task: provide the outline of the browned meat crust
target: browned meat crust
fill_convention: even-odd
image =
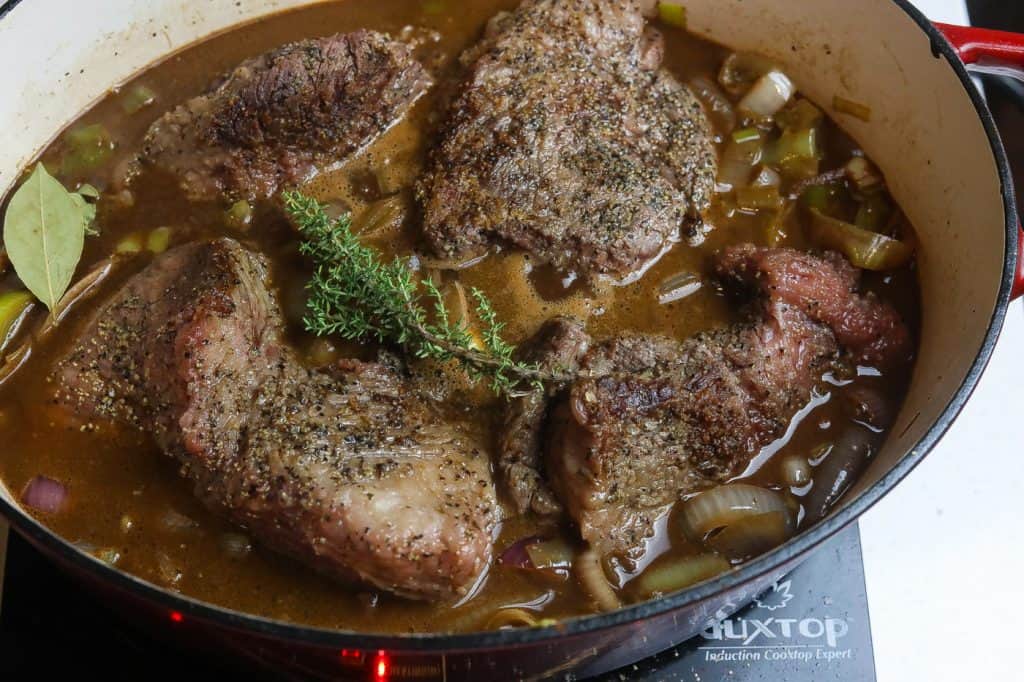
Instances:
[[[482,43],[465,55],[472,66],[462,92],[452,105],[445,133],[418,191],[424,205],[426,238],[440,257],[461,260],[482,253],[493,239],[507,241],[564,270],[624,276],[634,272],[653,257],[688,224],[693,226],[710,201],[716,170],[716,158],[706,117],[698,101],[661,66],[661,37],[646,27],[636,0],[525,0],[516,12],[494,18]]]
[[[759,293],[752,322],[699,335],[681,343],[668,339],[637,336],[616,338],[591,350],[581,364],[580,376],[556,407],[546,462],[556,492],[578,524],[583,537],[601,552],[636,558],[653,532],[654,521],[685,495],[725,481],[741,473],[758,450],[782,434],[795,413],[806,404],[817,381],[840,358],[842,345],[855,360],[873,359],[885,364],[907,360],[910,351],[909,332],[889,306],[855,293],[856,271],[837,255],[822,258],[787,249],[760,249],[749,245],[730,248],[718,259],[717,272],[723,279]]]
[[[542,515],[559,513],[563,508],[548,486],[542,463],[543,440],[551,392],[538,390],[508,401],[498,444],[498,467],[506,491],[520,514],[530,511]],[[518,359],[525,362],[538,364],[543,370],[576,373],[580,360],[589,347],[590,339],[581,323],[569,318],[556,318],[547,322],[528,344],[521,347]]]
[[[205,505],[248,529],[255,539],[336,577],[361,580],[408,597],[441,600],[464,594],[490,561],[496,499],[485,446],[430,411],[391,368],[347,360],[326,373],[306,370],[282,339],[281,313],[269,292],[266,262],[229,239],[206,244],[191,244],[167,252],[125,285],[88,325],[78,344],[56,369],[57,402],[85,417],[118,420],[150,432],[164,451],[178,459]]]
[[[192,199],[213,199],[222,195],[248,199],[270,197],[281,187],[298,185],[322,168],[339,162],[362,148],[397,121],[430,86],[431,79],[407,46],[378,33],[366,30],[288,44],[242,63],[214,90],[180,105],[155,122],[147,133],[140,156],[142,164],[157,166],[178,177],[185,194]]]

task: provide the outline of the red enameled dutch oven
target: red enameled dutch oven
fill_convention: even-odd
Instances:
[[[870,123],[843,116],[837,119],[885,171],[892,190],[918,230],[923,319],[919,358],[907,400],[886,444],[854,488],[828,518],[781,547],[727,575],[655,601],[546,628],[463,635],[386,636],[321,630],[266,620],[204,604],[133,578],[81,553],[26,514],[6,490],[0,496],[0,509],[17,532],[133,618],[161,627],[172,636],[289,670],[299,677],[375,679],[516,679],[570,672],[585,676],[629,664],[683,641],[745,604],[874,504],[916,466],[940,438],[963,407],[984,370],[1012,297],[1024,292],[1024,278],[1018,268],[1020,240],[1007,161],[990,112],[972,82],[966,65],[1003,71],[1024,65],[1024,37],[995,32],[932,24],[905,0],[686,0],[690,29],[732,48],[762,52],[780,62],[805,94],[827,108],[836,94],[868,105],[873,112]],[[97,0],[84,5],[50,0],[9,1],[0,12],[0,90],[8,95],[0,105],[0,195],[52,136],[105,91],[157,59],[213,33],[305,2],[298,0],[243,0],[239,2],[193,3],[186,0]]]

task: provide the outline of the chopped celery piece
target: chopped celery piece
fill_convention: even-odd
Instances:
[[[775,117],[775,121],[783,131],[798,131],[816,127],[823,121],[824,115],[822,111],[807,99],[799,98],[781,111]]]
[[[30,292],[24,291],[11,291],[0,294],[0,353],[4,350],[12,338],[17,332],[21,322],[32,307],[34,298]]]
[[[62,162],[61,169],[64,174],[78,174],[89,171],[100,165],[110,157],[114,148],[114,142],[106,128],[101,124],[93,124],[72,129],[66,134],[64,139],[67,146],[67,151]]]
[[[674,27],[684,29],[687,27],[687,23],[686,10],[684,6],[672,2],[660,1],[658,5],[659,18],[661,22]]]
[[[169,246],[173,230],[169,227],[161,227],[155,229],[149,233],[146,242],[146,249],[155,254],[163,253]]]
[[[884,192],[876,192],[869,195],[860,203],[854,223],[858,227],[874,232],[881,232],[889,222],[893,214],[893,206]]]
[[[443,14],[446,10],[446,4],[445,0],[425,0],[422,4],[422,10],[425,14],[434,15]]]
[[[732,133],[731,138],[738,144],[743,144],[757,141],[761,139],[761,132],[756,128],[751,127],[737,130]]]
[[[144,248],[143,239],[139,233],[133,233],[121,239],[115,246],[115,252],[119,254],[133,254],[141,252]]]
[[[803,205],[811,209],[816,209],[827,213],[831,202],[834,196],[832,186],[828,185],[812,185],[805,190],[800,198]]]
[[[809,238],[819,247],[837,251],[845,255],[855,267],[875,271],[891,270],[905,265],[913,256],[913,249],[906,243],[880,234],[863,229],[855,225],[827,216],[819,210],[812,208]]]
[[[148,87],[140,84],[134,87],[122,97],[121,102],[122,107],[125,112],[130,115],[137,113],[153,103],[156,98],[156,94]]]
[[[798,160],[806,159],[817,160],[819,156],[818,134],[817,129],[812,127],[795,131],[786,131],[776,140],[767,147],[765,155],[765,162],[783,165]]]
[[[805,208],[818,210],[829,217],[844,216],[851,214],[850,206],[852,200],[846,186],[838,182],[811,185],[806,187],[800,197],[800,203]]]
[[[229,227],[240,230],[246,230],[252,221],[252,207],[248,201],[242,200],[233,204],[226,213],[226,221]]]
[[[777,187],[771,186],[752,186],[748,187],[741,187],[736,189],[736,201],[740,210],[755,212],[768,209],[776,209],[781,206],[782,198]]]
[[[871,108],[861,103],[836,95],[833,99],[833,109],[837,112],[847,114],[866,122],[870,122],[872,114]]]
[[[780,164],[779,169],[782,174],[788,179],[798,181],[810,180],[819,175],[820,169],[820,164],[818,159],[814,158],[794,158]]]

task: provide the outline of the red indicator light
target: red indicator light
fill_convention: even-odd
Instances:
[[[383,682],[389,679],[389,662],[387,656],[384,651],[379,651],[376,657],[373,670],[374,674],[374,680],[377,682]]]
[[[175,623],[181,623],[183,620],[183,615],[179,612],[173,610],[170,614],[170,619]]]

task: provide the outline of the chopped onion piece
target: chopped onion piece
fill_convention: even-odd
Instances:
[[[755,212],[781,208],[782,200],[778,187],[772,186],[752,186],[750,187],[741,187],[736,190],[736,202],[739,209],[746,212]]]
[[[756,187],[780,187],[782,180],[781,175],[773,169],[767,166],[762,166],[760,171],[753,181],[752,185]]]
[[[195,528],[198,524],[190,518],[172,509],[168,509],[161,518],[161,525],[167,530],[176,532],[188,530]]]
[[[798,455],[789,456],[782,460],[781,465],[781,470],[783,482],[787,485],[793,487],[802,487],[811,481],[811,466],[806,458]]]
[[[528,544],[525,549],[533,566],[539,570],[565,570],[571,567],[575,553],[572,547],[562,539],[557,538]]]
[[[833,108],[835,111],[853,116],[865,122],[870,122],[872,114],[871,108],[861,103],[836,95],[833,99]]]
[[[30,480],[23,490],[21,496],[22,502],[27,506],[37,511],[52,514],[60,511],[65,505],[68,493],[67,488],[60,482],[45,476],[39,475]]]
[[[392,196],[386,197],[368,205],[358,217],[352,222],[352,231],[361,238],[368,239],[374,239],[391,235],[401,227],[405,220],[408,212],[408,206],[404,194],[400,193]]]
[[[720,193],[725,193],[747,185],[754,167],[761,161],[764,149],[764,139],[760,132],[753,128],[736,131],[724,150],[718,174],[716,190]]]
[[[226,533],[220,537],[220,544],[221,548],[228,557],[234,559],[243,559],[251,552],[252,548],[251,542],[247,536],[239,533]]]
[[[729,92],[734,95],[740,95],[760,78],[766,74],[776,69],[776,65],[770,60],[758,54],[738,52],[730,55],[724,62],[719,74],[719,83]]]
[[[781,494],[775,491],[743,483],[733,483],[719,486],[705,491],[686,501],[682,507],[684,523],[688,536],[697,541],[703,541],[710,532],[730,525],[746,517],[775,511],[788,512],[788,508]]]
[[[827,216],[816,208],[812,208],[810,212],[812,217],[809,234],[812,241],[819,247],[837,251],[846,256],[855,267],[875,271],[891,270],[905,265],[913,255],[913,249],[904,242],[885,236]]]
[[[536,627],[538,623],[537,619],[527,611],[523,609],[513,608],[506,608],[500,610],[488,619],[486,625],[486,629],[493,630],[509,628],[530,627]]]
[[[708,544],[717,551],[733,560],[746,560],[770,550],[782,544],[792,536],[794,531],[790,513],[783,511],[774,511],[746,517],[730,525],[708,539]]]
[[[851,426],[844,431],[836,443],[830,447],[826,446],[812,460],[815,466],[814,483],[810,491],[802,500],[807,515],[803,521],[804,525],[815,523],[825,517],[867,465],[875,451],[874,436],[868,429],[860,426]]]
[[[687,272],[682,272],[668,278],[660,285],[658,299],[660,304],[665,305],[684,299],[692,295],[701,289],[703,285],[702,281],[697,275]]]
[[[652,598],[677,591],[714,577],[731,569],[730,563],[720,556],[713,554],[700,555],[659,562],[645,570],[639,577],[632,581],[629,587],[631,592],[644,599]]]
[[[575,569],[577,576],[587,593],[591,596],[602,611],[612,611],[620,608],[621,602],[608,580],[603,567],[601,559],[593,549],[588,549],[579,556],[575,565]]]
[[[768,119],[774,116],[789,102],[796,92],[796,88],[792,81],[783,73],[777,70],[772,70],[761,77],[739,103],[738,107],[741,111],[750,113],[762,119]]]
[[[880,174],[870,161],[863,157],[855,156],[846,164],[844,169],[847,177],[859,190],[866,191],[881,186],[883,179]]]

